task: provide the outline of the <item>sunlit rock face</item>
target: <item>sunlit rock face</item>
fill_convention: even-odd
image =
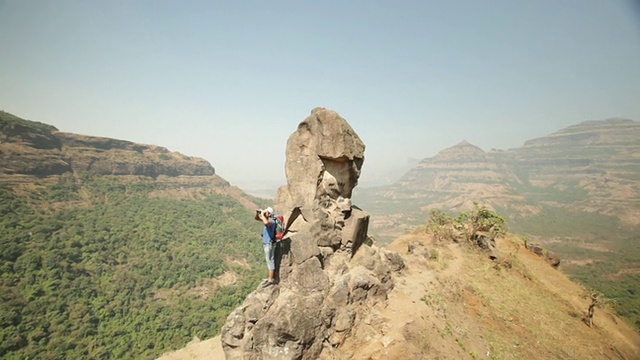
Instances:
[[[307,118],[299,124],[297,129],[287,140],[285,169],[287,180],[287,185],[283,186],[278,193],[277,204],[287,209],[311,204],[314,200],[325,194],[336,200],[340,197],[345,198],[350,198],[353,189],[357,183],[364,160],[365,145],[347,122],[337,112],[324,108],[315,108]]]
[[[222,341],[227,359],[315,359],[328,354],[348,337],[353,326],[374,303],[385,300],[393,285],[390,274],[403,268],[402,259],[396,254],[376,247],[368,236],[369,215],[351,203],[352,190],[356,186],[364,160],[364,144],[348,123],[333,110],[316,107],[288,139],[286,151],[286,168],[287,184],[280,189],[275,204],[276,211],[286,214],[287,234],[279,243],[276,255],[278,284],[252,292],[242,305],[230,314],[222,330]]]

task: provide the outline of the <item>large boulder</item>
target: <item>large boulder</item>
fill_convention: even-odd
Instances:
[[[541,245],[536,243],[532,243],[526,242],[525,246],[528,250],[541,257],[554,268],[558,268],[560,265],[561,259],[554,253],[546,249]]]
[[[323,108],[315,108],[307,118],[299,124],[297,129],[287,140],[285,169],[287,184],[279,190],[277,202],[280,206],[287,209],[312,203],[317,197],[318,185],[322,182],[321,190],[336,198],[340,196],[350,199],[352,190],[356,185],[364,159],[365,145],[347,122],[335,111]]]
[[[317,359],[325,350],[340,346],[349,335],[356,322],[363,317],[374,303],[386,300],[388,292],[393,288],[392,271],[402,271],[404,264],[397,254],[379,249],[368,235],[369,214],[351,204],[351,193],[357,182],[364,159],[364,144],[346,121],[334,111],[317,107],[298,127],[287,142],[286,157],[287,184],[280,189],[276,200],[275,209],[286,216],[287,233],[276,250],[276,285],[256,290],[247,297],[244,303],[230,314],[222,329],[222,343],[227,359]]]

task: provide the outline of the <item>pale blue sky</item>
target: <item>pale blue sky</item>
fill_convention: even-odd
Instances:
[[[348,120],[367,146],[361,182],[362,186],[384,183],[401,176],[408,160],[426,158],[464,139],[486,150],[518,147],[525,141],[583,121],[620,116],[640,121],[640,8],[635,0],[367,1],[142,1],[0,0],[0,108],[25,118],[52,124],[64,131],[161,145],[184,154],[206,158],[228,181],[247,189],[272,188],[284,182],[284,151],[287,138],[316,105],[332,108]]]

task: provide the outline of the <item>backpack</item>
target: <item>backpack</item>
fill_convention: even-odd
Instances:
[[[278,242],[283,239],[284,233],[284,217],[281,215],[277,215],[276,217],[275,213],[272,217],[272,218],[275,222],[274,238],[272,239],[273,241]]]

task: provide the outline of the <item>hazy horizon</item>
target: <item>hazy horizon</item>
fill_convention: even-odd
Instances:
[[[617,117],[640,120],[640,11],[634,0],[611,2],[592,0],[517,2],[508,1],[398,2],[284,2],[136,1],[87,2],[68,0],[53,2],[39,0],[15,2],[0,0],[0,84],[0,108],[17,116],[54,125],[62,131],[153,144],[208,160],[222,177],[246,190],[269,189],[284,183],[284,152],[287,138],[314,107],[323,106],[337,111],[348,121],[366,145],[361,187],[376,186],[396,180],[411,164],[465,140],[485,150],[517,148],[529,139],[540,137],[581,122]]]

